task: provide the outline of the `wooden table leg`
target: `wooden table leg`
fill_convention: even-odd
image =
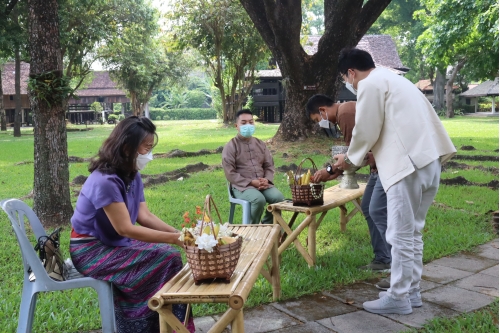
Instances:
[[[271,257],[272,263],[271,274],[273,293],[273,301],[277,301],[281,296],[280,274],[280,270],[279,267],[280,263],[278,251],[278,240],[276,240],[273,245],[273,247],[271,251]]]
[[[160,333],[172,333],[173,331],[172,329],[164,319],[162,315],[160,313],[159,317],[160,327]],[[172,309],[172,305],[167,305],[166,307],[171,313]]]
[[[231,324],[231,329],[232,333],[245,333],[244,322],[243,310],[240,310],[238,314],[236,315]]]
[[[347,217],[346,219],[347,210],[345,206],[344,205],[340,205],[339,207],[340,211],[340,228],[341,232],[345,232],[346,231]]]
[[[189,333],[189,332],[186,328],[177,318],[172,312],[172,308],[170,304],[169,306],[165,306],[157,310],[157,311],[165,322],[167,324],[163,327],[165,328],[166,326],[167,331],[161,331],[161,333],[172,333],[172,327],[178,333]]]
[[[229,308],[219,319],[212,327],[207,333],[221,333],[227,326],[228,325],[233,322],[233,321],[236,317],[241,311],[242,310],[235,310],[231,308]]]
[[[317,232],[316,215],[312,213],[311,218],[311,222],[309,223],[308,230],[308,253],[312,260],[312,265],[308,266],[311,267],[315,265],[316,259],[316,230]]]
[[[294,212],[292,217],[289,223],[288,224],[289,228],[292,229],[294,223],[299,213],[300,212]],[[280,244],[284,242],[288,235],[285,231],[282,235],[280,240],[279,243]]]
[[[276,219],[281,226],[289,236],[278,248],[278,253],[281,254],[292,242],[295,244],[296,248],[302,255],[310,267],[313,265],[313,261],[306,249],[305,249],[297,238],[303,230],[304,228],[308,226],[311,221],[311,217],[309,214],[299,225],[294,231],[291,230],[281,216],[276,216]]]

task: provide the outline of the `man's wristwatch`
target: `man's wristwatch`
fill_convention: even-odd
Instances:
[[[331,164],[328,164],[326,167],[326,171],[331,175],[335,174],[334,173],[333,168]]]

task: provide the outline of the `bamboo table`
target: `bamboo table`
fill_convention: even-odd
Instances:
[[[292,200],[287,200],[277,203],[268,205],[267,209],[273,214],[275,224],[279,224],[283,228],[285,232],[282,237],[278,251],[280,255],[289,245],[293,242],[310,267],[314,266],[316,261],[316,232],[328,211],[338,207],[340,210],[340,228],[343,233],[346,229],[346,225],[357,212],[362,212],[360,199],[364,192],[366,184],[359,184],[359,189],[341,189],[338,184],[324,190],[324,204],[320,206],[293,206]],[[308,235],[307,240],[308,252],[302,245],[298,239],[299,234],[308,226]],[[295,230],[291,229],[299,213],[304,213],[307,217],[299,224]],[[286,222],[281,215],[282,211],[286,211],[293,212],[290,222]],[[351,201],[355,206],[352,211],[348,213],[345,204]],[[315,219],[317,214],[321,214],[319,219]]]
[[[185,303],[228,303],[229,308],[208,332],[213,333],[220,333],[231,323],[233,333],[244,333],[243,312],[242,308],[260,272],[272,284],[273,292],[273,300],[277,300],[280,296],[281,291],[279,270],[278,247],[278,241],[281,228],[277,225],[233,225],[229,228],[234,232],[244,237],[239,260],[236,268],[228,284],[218,281],[195,285],[189,265],[185,265],[181,271],[169,281],[147,302],[150,309],[159,313],[160,317],[160,333],[171,333],[173,328],[178,333],[190,333],[172,313],[172,304]],[[269,255],[271,259],[271,265],[268,260]],[[266,263],[267,270],[263,268]]]

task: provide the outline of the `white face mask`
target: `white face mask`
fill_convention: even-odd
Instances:
[[[321,128],[324,128],[329,129],[330,127],[330,123],[328,119],[328,114],[325,112],[327,118],[325,120],[322,116],[321,111],[320,112],[321,120],[318,122],[320,123],[318,123]]]
[[[148,162],[149,163],[152,159],[153,161],[153,155],[151,150],[149,153],[145,154],[138,154],[137,158],[136,159],[136,164],[137,170],[141,170],[144,169]]]
[[[355,95],[357,95],[357,90],[353,87],[353,83],[348,83],[350,82],[346,81],[345,85],[348,90]],[[354,83],[354,79],[353,77],[353,81]],[[347,78],[348,80],[348,77]]]

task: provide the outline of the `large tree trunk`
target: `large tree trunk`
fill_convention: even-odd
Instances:
[[[335,97],[336,93],[335,83],[338,76],[337,66],[339,53],[342,48],[356,45],[369,28],[390,2],[390,0],[368,0],[364,6],[362,0],[324,0],[325,32],[319,41],[317,53],[311,56],[307,54],[300,44],[300,37],[302,17],[300,0],[281,1],[263,0],[240,0],[277,62],[281,71],[283,83],[287,88],[286,95],[284,117],[275,138],[287,141],[292,141],[304,139],[320,129],[305,117],[305,105],[309,97],[318,93],[325,94]]]
[[[446,84],[446,107],[447,109],[446,114],[447,118],[453,118],[454,116],[453,101],[453,83],[458,73],[464,65],[465,64],[465,60],[460,60],[455,66],[452,71],[452,73],[449,79]]]
[[[2,131],[6,131],[6,115],[3,100],[4,99],[3,94],[2,75],[2,68],[0,68],[0,130]]]
[[[444,101],[445,81],[445,77],[438,68],[437,70],[436,68],[436,77],[433,83],[433,101],[434,109],[436,110],[440,110],[444,109]]]
[[[36,90],[30,90],[29,93],[34,123],[34,210],[44,226],[51,226],[68,225],[73,212],[70,200],[68,159],[65,114],[65,103],[66,97],[55,94],[51,95],[51,103],[39,97]],[[58,14],[58,7],[57,0],[28,0],[29,30],[29,46],[31,59],[30,68],[30,79],[35,82],[41,80],[45,82],[51,73],[58,79],[62,78],[62,61],[59,37]],[[55,88],[61,88],[62,84],[53,83]],[[62,82],[59,79],[52,82]]]
[[[21,137],[21,132],[20,128],[21,126],[21,117],[22,107],[21,102],[20,79],[20,62],[21,64],[20,55],[20,51],[18,45],[15,48],[15,98],[14,96],[15,103],[14,126],[14,137]]]

